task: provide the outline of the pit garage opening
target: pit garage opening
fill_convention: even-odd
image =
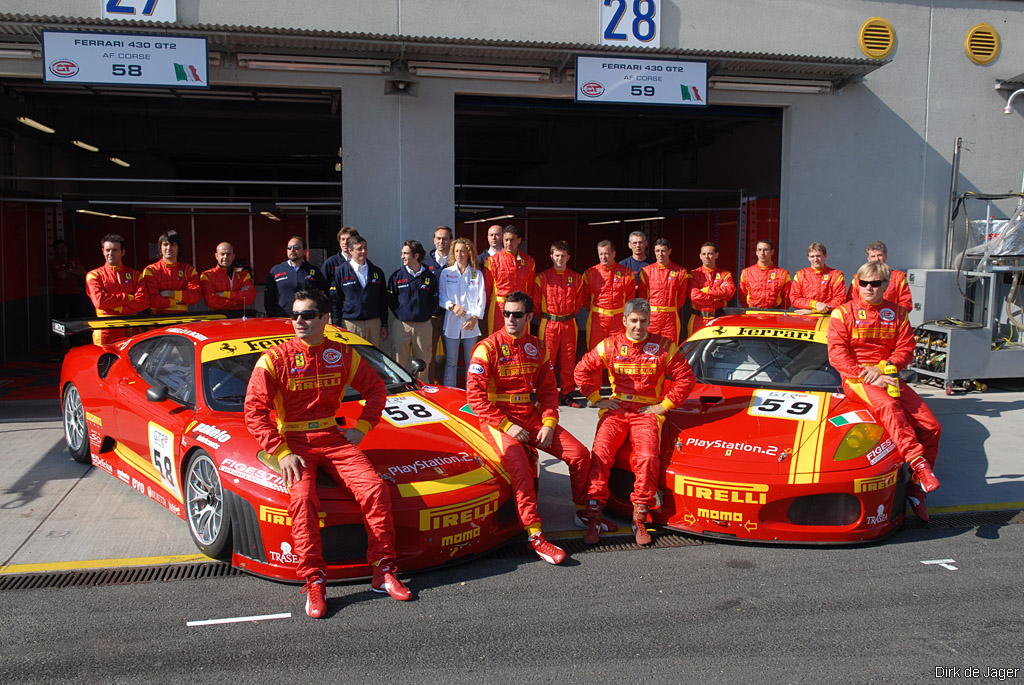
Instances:
[[[460,234],[472,237],[480,252],[487,247],[486,230],[493,223],[515,223],[525,230],[524,247],[542,269],[548,267],[548,247],[553,240],[566,239],[572,250],[571,268],[581,272],[596,262],[596,243],[607,238],[616,244],[618,260],[629,256],[627,240],[630,231],[644,230],[651,244],[662,236],[673,242],[672,260],[690,269],[699,265],[699,246],[709,240],[720,245],[721,265],[736,272],[748,265],[754,242],[763,236],[778,240],[778,198],[781,190],[782,108],[710,106],[703,108],[576,103],[571,101],[471,96],[456,97],[456,203]]]

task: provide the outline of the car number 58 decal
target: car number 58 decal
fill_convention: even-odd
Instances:
[[[174,464],[174,437],[173,433],[153,422],[148,423],[149,431],[150,458],[164,486],[180,499],[181,495]]]
[[[798,420],[814,420],[817,416],[820,404],[820,397],[816,394],[766,390],[755,390],[748,410],[748,414],[759,417],[776,418]]]
[[[429,404],[418,397],[404,395],[388,397],[382,417],[395,426],[406,426],[440,422],[445,421],[448,417]]]

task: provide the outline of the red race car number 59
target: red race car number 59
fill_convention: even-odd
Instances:
[[[755,390],[747,414],[760,417],[800,420],[816,420],[820,404],[820,398],[817,394],[764,390]]]

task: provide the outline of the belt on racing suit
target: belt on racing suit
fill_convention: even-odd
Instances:
[[[554,322],[561,322],[573,320],[575,319],[575,314],[559,315],[550,314],[542,312],[540,315],[541,318]]]
[[[662,401],[657,398],[653,397],[620,393],[613,393],[610,399],[642,404],[658,404]]]
[[[282,432],[305,432],[329,430],[339,426],[334,416],[330,416],[315,420],[309,421],[284,422],[279,425]]]
[[[704,319],[710,319],[715,318],[716,312],[718,310],[706,311],[694,310],[692,314],[699,316]]]
[[[678,309],[674,307],[668,306],[659,306],[651,305],[652,312],[667,313],[672,313],[678,311]]]
[[[531,398],[530,394],[516,394],[518,395],[491,393],[489,391],[488,396],[488,400],[494,402],[504,402],[514,404],[530,404],[534,401]]]
[[[614,316],[623,312],[625,308],[610,309],[606,309],[598,307],[592,307],[590,311],[607,316]]]

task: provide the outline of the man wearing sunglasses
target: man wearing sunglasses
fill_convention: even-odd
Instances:
[[[584,539],[587,544],[597,544],[601,530],[597,523],[609,495],[608,478],[617,452],[628,436],[632,445],[631,466],[636,478],[630,500],[634,503],[633,524],[637,544],[650,545],[652,539],[646,527],[649,509],[655,502],[660,471],[661,430],[667,411],[681,405],[696,384],[695,375],[674,340],[648,332],[652,309],[646,300],[636,298],[627,302],[621,319],[624,329],[604,339],[585,355],[576,367],[574,376],[582,394],[600,410],[592,452],[592,482],[596,495],[589,503],[587,514],[588,526]],[[611,398],[601,399],[601,371],[608,370],[612,393]]]
[[[271,268],[266,283],[264,295],[264,309],[268,317],[287,317],[296,292],[304,290],[317,290],[327,293],[329,285],[320,271],[306,260],[306,244],[304,239],[298,236],[292,236],[287,243],[287,259]]]
[[[938,453],[941,425],[917,393],[895,375],[885,375],[885,367],[892,365],[899,371],[908,365],[914,356],[915,340],[906,309],[883,297],[891,275],[889,267],[883,261],[873,261],[860,266],[854,281],[859,296],[833,310],[827,335],[829,362],[843,377],[843,388],[847,397],[870,408],[895,443],[912,472],[912,479],[907,488],[907,498],[918,517],[927,522],[926,495],[941,484],[932,471]]]
[[[534,481],[535,473],[523,444],[530,444],[563,460],[568,466],[574,502],[581,507],[593,496],[589,480],[590,453],[578,440],[558,424],[558,396],[554,373],[548,353],[541,341],[527,332],[533,317],[533,301],[523,291],[516,291],[507,295],[502,303],[504,326],[475,346],[467,375],[467,397],[469,405],[478,418],[483,435],[500,456],[502,466],[509,472],[518,515],[533,548],[540,558],[551,564],[559,564],[566,558],[565,551],[546,540],[542,532]],[[535,392],[537,401],[530,398]]]
[[[321,546],[316,485],[319,464],[329,462],[327,468],[338,476],[360,505],[368,538],[367,560],[373,568],[372,589],[400,600],[409,600],[412,594],[397,578],[395,535],[389,490],[367,458],[356,446],[379,421],[386,402],[386,390],[378,374],[350,346],[324,337],[331,310],[328,298],[322,291],[297,291],[290,308],[295,337],[265,352],[256,364],[247,389],[244,414],[247,427],[267,453],[277,458],[290,495],[289,514],[292,520],[293,551],[298,558],[296,575],[307,580],[302,592],[307,595],[306,612],[312,619],[326,616],[325,582],[326,568]],[[348,383],[363,396],[364,405],[354,427],[343,429],[334,419]]]

